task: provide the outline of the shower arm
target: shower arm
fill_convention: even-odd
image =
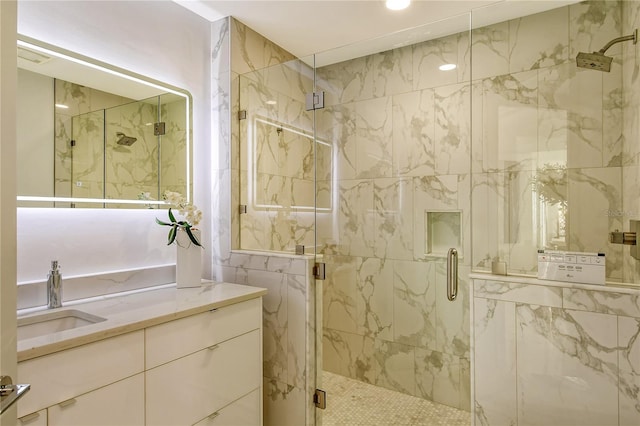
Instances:
[[[605,45],[599,52],[600,54],[604,54],[609,48],[615,44],[626,41],[631,40],[633,40],[633,44],[637,44],[637,39],[638,31],[636,28],[633,33],[631,35],[619,37],[612,40]]]

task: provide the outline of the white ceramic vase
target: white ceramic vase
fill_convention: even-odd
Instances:
[[[179,229],[175,240],[177,249],[176,274],[176,280],[177,288],[186,288],[199,287],[201,284],[201,264],[202,248],[194,244],[184,230]],[[200,231],[191,229],[192,233],[200,243],[201,239]]]

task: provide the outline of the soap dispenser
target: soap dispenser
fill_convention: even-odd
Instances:
[[[58,260],[51,261],[51,269],[49,272],[47,282],[47,292],[48,308],[51,309],[58,308],[62,306],[62,280],[60,272],[58,268]]]

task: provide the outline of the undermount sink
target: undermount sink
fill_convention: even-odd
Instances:
[[[45,312],[17,319],[17,336],[18,340],[28,339],[66,330],[74,329],[80,327],[105,321],[106,319],[89,313],[73,309],[65,309]]]

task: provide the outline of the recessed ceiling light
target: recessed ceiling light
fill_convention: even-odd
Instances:
[[[391,10],[402,10],[406,8],[410,5],[410,0],[386,0],[386,7]]]
[[[66,109],[70,108],[66,105],[62,104],[55,104],[56,109],[57,108]]]
[[[277,102],[273,100],[270,100],[266,101],[266,104],[271,105],[276,105],[277,103]]]
[[[453,70],[457,68],[457,64],[453,64],[449,63],[451,64],[444,64],[439,66],[439,70],[444,71],[448,71]]]

